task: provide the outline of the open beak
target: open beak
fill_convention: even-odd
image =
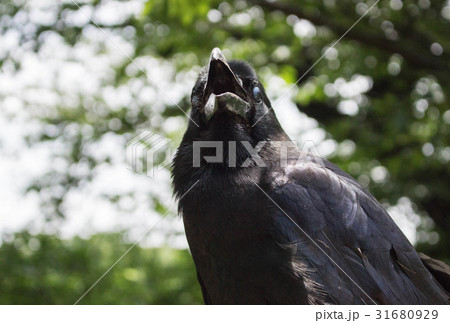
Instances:
[[[250,106],[247,100],[247,94],[242,86],[242,82],[232,71],[220,49],[216,47],[212,50],[208,67],[208,77],[205,89],[204,91],[206,103],[204,107],[204,112],[208,120],[219,110],[225,109],[244,117]]]

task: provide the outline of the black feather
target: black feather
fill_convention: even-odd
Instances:
[[[173,162],[173,182],[175,194],[179,199],[179,210],[183,217],[187,237],[196,267],[205,302],[211,304],[448,304],[449,300],[445,290],[449,285],[450,270],[441,263],[419,256],[387,213],[371,194],[364,189],[350,176],[331,163],[315,156],[304,154],[297,149],[288,149],[286,165],[280,160],[281,149],[278,142],[289,142],[289,138],[279,124],[254,70],[246,63],[233,61],[228,64],[216,48],[211,57],[210,65],[203,70],[193,90],[191,120]],[[204,157],[215,155],[216,151],[209,149],[201,150],[201,167],[193,167],[194,142],[222,141],[221,151],[226,158],[216,163],[207,163]],[[205,119],[205,104],[211,93],[228,98],[239,97],[240,104],[249,107],[244,113],[223,102],[216,106],[214,114]],[[244,146],[246,141],[254,147],[261,142],[265,142],[258,155],[265,164],[262,168]],[[236,167],[231,167],[229,142],[236,142]],[[262,100],[254,100],[251,93],[255,85],[261,88]],[[248,158],[250,162],[249,167],[240,167]],[[222,75],[216,75],[218,71],[224,71]]]

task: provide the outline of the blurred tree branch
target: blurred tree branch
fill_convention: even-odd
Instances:
[[[440,73],[444,71],[449,71],[450,54],[445,53],[439,57],[434,56],[429,50],[432,42],[429,38],[415,29],[409,29],[404,31],[398,40],[391,40],[384,37],[379,29],[369,28],[363,28],[363,24],[358,24],[345,37],[348,39],[352,39],[370,47],[374,47],[381,50],[393,54],[397,53],[401,55],[413,66],[417,68],[429,69]],[[345,24],[341,23],[333,19],[331,14],[312,13],[302,10],[300,6],[291,4],[287,2],[260,0],[251,0],[252,3],[256,4],[269,11],[278,10],[287,15],[294,15],[300,18],[308,20],[318,26],[324,26],[330,29],[338,36],[343,35],[350,27],[353,23]],[[408,26],[409,28],[416,26],[413,24]],[[355,16],[355,21],[359,18]]]

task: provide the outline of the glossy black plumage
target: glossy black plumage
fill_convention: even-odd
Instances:
[[[219,51],[214,49],[209,64],[201,73],[192,93],[192,110],[189,124],[173,163],[173,182],[175,193],[179,200],[179,210],[182,215],[190,248],[196,267],[205,302],[211,304],[448,304],[449,272],[448,266],[419,256],[380,204],[350,176],[326,160],[289,148],[287,160],[281,161],[279,142],[290,141],[274,115],[267,97],[252,68],[244,62],[232,61],[228,64]],[[209,164],[203,157],[216,155],[210,148],[201,150],[201,167],[193,167],[194,141],[222,141],[224,161]],[[234,109],[229,102],[234,96],[225,95],[206,111],[205,105],[211,93],[219,96],[231,92],[240,98],[239,104],[248,107],[245,111]],[[240,167],[251,156],[242,143],[247,141],[254,148],[258,143],[265,142],[258,154],[260,162],[250,158],[250,167]],[[229,141],[236,142],[237,155],[233,162],[229,157]],[[442,287],[430,272],[436,272],[440,283],[447,286]]]

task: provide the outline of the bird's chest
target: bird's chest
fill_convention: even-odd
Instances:
[[[273,277],[287,276],[287,266],[290,256],[278,245],[273,237],[273,225],[268,202],[256,184],[228,186],[224,184],[219,192],[213,189],[212,183],[205,182],[197,187],[191,196],[183,205],[183,216],[187,237],[197,270],[210,294],[217,303],[260,303],[265,302],[259,297],[270,290],[267,285]]]
[[[268,238],[269,234],[270,221],[264,199],[254,184],[248,185],[237,181],[233,182],[229,179],[221,181],[220,179],[215,178],[214,182],[207,180],[200,182],[190,196],[183,204],[183,218],[189,243],[193,253],[213,255],[217,254],[228,253],[227,259],[232,257],[228,252],[232,251],[237,254],[252,247],[256,247],[261,241]]]

